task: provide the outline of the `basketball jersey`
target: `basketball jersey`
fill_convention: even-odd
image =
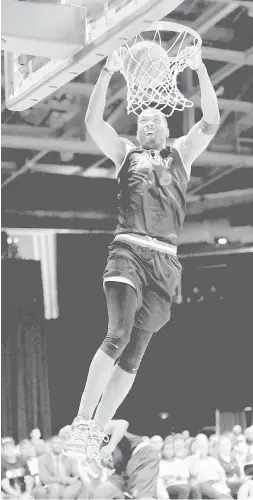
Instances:
[[[177,246],[185,215],[185,201],[188,179],[184,166],[177,150],[173,148],[167,148],[160,152],[139,148],[135,148],[128,153],[118,174],[119,191],[118,198],[118,225],[115,233],[132,233],[149,236]]]

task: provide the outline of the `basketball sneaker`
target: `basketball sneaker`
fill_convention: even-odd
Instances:
[[[86,455],[86,450],[90,433],[90,430],[92,426],[92,420],[87,420],[82,417],[76,417],[73,422],[71,428],[72,426],[72,434],[70,438],[66,442],[63,449],[62,453],[67,456],[76,459],[80,459],[84,462]]]
[[[107,443],[109,440],[108,436],[104,433],[100,427],[93,421],[92,426],[91,424],[86,449],[86,457],[84,463],[87,469],[88,474],[95,479],[99,477],[101,469],[100,451],[102,443],[105,442]]]

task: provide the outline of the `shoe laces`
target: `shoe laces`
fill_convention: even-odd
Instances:
[[[100,458],[100,447],[103,441],[107,443],[109,442],[109,438],[100,428],[93,420],[91,427],[90,425],[90,430],[88,443],[87,448],[87,458],[91,461],[93,461],[98,462]]]
[[[91,420],[85,420],[80,417],[76,417],[73,422],[72,427],[73,434],[71,438],[71,442],[74,443],[78,442],[79,445],[81,443],[86,444],[87,440],[87,436],[89,435],[89,431],[91,422]]]

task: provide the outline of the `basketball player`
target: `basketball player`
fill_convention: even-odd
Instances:
[[[165,146],[170,133],[165,116],[154,108],[145,110],[138,116],[137,129],[138,148],[129,141],[119,137],[117,133],[103,118],[109,81],[114,72],[120,69],[116,54],[112,53],[102,70],[91,96],[86,116],[86,126],[93,139],[104,154],[114,162],[119,186],[119,215],[116,235],[109,248],[108,262],[103,276],[103,280],[108,312],[108,330],[105,339],[93,358],[80,404],[78,415],[73,422],[71,438],[66,442],[65,455],[84,459],[91,476],[98,477],[99,471],[101,441],[106,439],[106,427],[125,398],[131,388],[143,356],[153,334],[162,328],[169,320],[173,293],[179,281],[182,269],[177,257],[177,246],[185,215],[185,198],[192,164],[198,155],[205,150],[217,131],[220,117],[216,95],[200,54],[190,67],[197,72],[200,86],[203,118],[193,126],[187,135],[176,140],[171,148]]]

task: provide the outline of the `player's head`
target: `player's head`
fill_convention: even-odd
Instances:
[[[166,147],[166,142],[170,134],[166,118],[164,114],[159,110],[152,108],[147,108],[141,112],[138,118],[137,127],[137,138],[139,142],[141,147],[148,149],[154,149],[158,151]]]

